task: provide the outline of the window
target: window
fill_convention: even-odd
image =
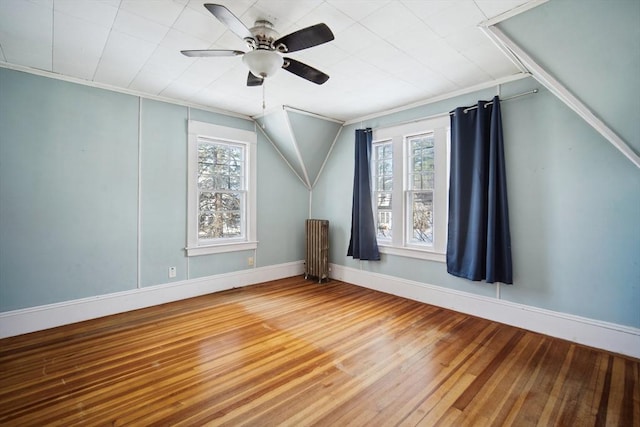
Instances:
[[[376,204],[376,228],[378,241],[390,241],[392,234],[392,212],[391,207],[393,184],[393,164],[392,145],[391,141],[383,141],[375,143],[373,151],[373,157],[374,167],[372,168],[374,176],[374,195],[373,199]]]
[[[398,255],[436,260],[445,261],[447,215],[449,118],[446,116],[399,126],[374,130],[373,139],[372,172],[374,211],[376,222],[378,243],[381,252]]]
[[[257,247],[256,237],[255,192],[256,182],[255,171],[256,133],[248,131],[220,126],[200,122],[189,121],[188,156],[189,166],[188,217],[188,244],[187,251],[189,256],[252,249]]]

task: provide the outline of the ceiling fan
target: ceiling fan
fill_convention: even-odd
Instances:
[[[234,33],[246,42],[250,50],[246,53],[238,50],[220,50],[216,49],[202,50],[182,50],[181,53],[189,57],[209,57],[242,56],[243,61],[250,70],[247,79],[247,86],[259,86],[263,84],[265,78],[272,76],[280,67],[298,76],[317,84],[323,84],[329,79],[328,75],[308,65],[291,58],[284,57],[283,54],[298,51],[322,44],[333,40],[334,36],[328,26],[323,23],[310,26],[281,37],[273,28],[271,22],[259,19],[251,29],[247,28],[240,20],[223,5],[215,4],[204,4],[205,8]]]

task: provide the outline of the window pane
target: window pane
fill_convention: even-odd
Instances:
[[[388,160],[384,160],[383,165],[383,174],[386,176],[392,175],[393,171],[392,166],[392,160],[390,159],[386,159]]]
[[[411,238],[414,243],[427,244],[433,244],[433,192],[412,192],[410,195],[410,205],[412,221],[412,233]]]
[[[392,213],[387,210],[378,210],[377,215],[377,222],[376,226],[377,232],[377,239],[383,239],[390,240],[392,236]]]
[[[242,235],[241,220],[241,215],[238,211],[231,213],[204,213],[199,216],[199,231],[198,235],[200,239],[213,239],[239,237]]]
[[[241,193],[222,193],[218,192],[214,193],[208,192],[202,192],[200,195],[200,205],[199,203],[200,212],[237,211],[241,209],[241,203],[242,197]]]
[[[206,192],[201,192],[199,199],[199,212],[203,213],[204,212],[213,212],[219,209],[215,208],[221,204],[221,198],[219,192],[217,198],[214,193]]]
[[[241,235],[241,214],[238,212],[234,212],[232,213],[227,213],[223,214],[223,231],[224,237],[236,237]]]
[[[392,176],[388,176],[383,178],[383,184],[381,190],[387,191],[391,191],[393,188],[393,178]]]
[[[215,213],[207,212],[199,215],[199,228],[198,237],[201,239],[211,239],[223,237],[223,217],[221,213]]]
[[[378,193],[377,198],[377,205],[378,209],[390,209],[391,205],[392,196],[391,193]]]
[[[376,222],[377,238],[383,240],[390,240],[392,235],[392,216],[391,212],[392,206],[393,172],[393,148],[391,142],[385,142],[383,143],[375,143],[374,146],[372,165],[373,171],[373,189],[375,201],[374,207]]]
[[[201,142],[198,147],[198,180],[199,188],[203,190],[244,190],[244,152],[242,147],[223,144],[216,144]]]
[[[213,179],[214,178],[209,175],[202,174],[198,176],[198,188],[201,190],[209,191],[214,189],[214,184]]]
[[[410,189],[419,190],[423,189],[422,184],[422,175],[418,174],[413,174],[411,179],[410,181],[411,185]]]
[[[201,192],[199,198],[199,238],[204,239],[209,239],[237,237],[242,235],[242,216],[244,193]]]

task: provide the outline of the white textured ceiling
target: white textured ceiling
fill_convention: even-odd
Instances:
[[[281,35],[321,22],[327,23],[335,35],[334,41],[288,55],[331,75],[324,85],[316,85],[283,70],[267,80],[265,90],[267,108],[286,105],[341,120],[347,120],[413,103],[518,73],[517,69],[476,26],[481,22],[524,4],[528,0],[218,0],[250,28],[257,19],[269,19]],[[262,113],[262,87],[246,87],[247,70],[240,57],[210,58],[188,58],[179,53],[184,49],[234,49],[246,51],[246,45],[203,7],[205,0],[0,0],[0,61],[162,97],[255,116]]]

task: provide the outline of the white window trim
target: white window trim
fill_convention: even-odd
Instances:
[[[446,252],[448,209],[450,132],[450,120],[448,115],[381,129],[374,129],[373,136],[373,142],[379,141],[392,140],[393,148],[393,160],[394,180],[392,194],[394,202],[392,207],[393,233],[391,240],[378,239],[379,252],[386,254],[442,262],[446,262]],[[405,137],[430,131],[434,131],[436,135],[435,154],[437,158],[447,158],[445,170],[438,168],[436,172],[436,183],[434,203],[443,208],[442,213],[438,218],[434,218],[434,246],[409,244],[407,234],[406,190],[406,178],[407,157]],[[438,143],[442,137],[446,138],[446,144]],[[400,172],[396,172],[401,170],[401,179],[395,179]],[[397,218],[403,219],[401,225]]]
[[[186,250],[188,256],[194,256],[257,249],[256,213],[256,200],[257,178],[256,174],[257,136],[255,132],[195,121],[188,120],[188,168],[187,245]],[[197,190],[198,176],[198,156],[197,145],[199,136],[215,140],[246,145],[246,168],[248,175],[248,186],[246,194],[246,236],[242,239],[236,239],[232,238],[227,241],[213,244],[209,243],[205,244],[200,243],[198,237],[198,194]]]

